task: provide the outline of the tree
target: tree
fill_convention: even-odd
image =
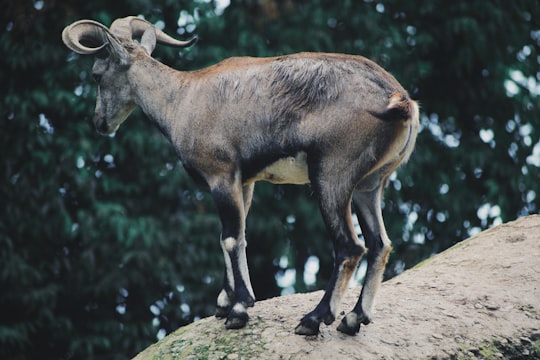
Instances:
[[[235,1],[225,8],[213,1],[86,1],[9,1],[0,18],[1,67],[0,146],[2,156],[0,198],[0,353],[4,357],[33,358],[44,353],[63,358],[121,358],[133,354],[160,336],[213,311],[213,302],[221,284],[223,265],[218,243],[219,221],[210,197],[189,180],[168,143],[137,111],[113,138],[99,138],[88,124],[93,112],[95,88],[89,75],[92,59],[71,54],[60,42],[62,27],[84,17],[109,25],[115,18],[140,14],[169,33],[185,39],[196,32],[201,41],[192,48],[180,51],[158,46],[154,56],[176,69],[193,70],[234,55],[268,56],[299,51],[330,51],[361,54],[373,59],[392,72],[422,105],[422,127],[416,151],[408,164],[390,179],[383,210],[394,249],[387,271],[388,277],[490,225],[538,211],[540,153],[538,99],[539,4],[527,1],[498,2],[388,1]],[[248,221],[248,253],[255,293],[259,299],[279,295],[281,291],[302,291],[323,287],[332,268],[331,248],[309,187],[259,185]],[[315,280],[304,281],[307,260],[320,264]],[[295,283],[283,284],[275,281],[284,274],[294,274]]]

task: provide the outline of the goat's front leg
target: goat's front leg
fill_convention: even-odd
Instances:
[[[223,287],[218,296],[215,316],[218,318],[226,318],[233,305],[235,299],[234,292],[234,278],[232,270],[232,265],[230,255],[225,246],[224,239],[226,238],[221,238],[221,247],[224,255],[225,265]],[[251,204],[254,188],[254,183],[243,187],[244,220],[246,218]],[[241,260],[239,264],[241,268],[241,273],[247,274],[249,281],[249,273],[247,264],[247,260],[245,256],[245,251],[243,251],[241,255]],[[246,287],[250,290],[253,297],[253,293],[252,288],[250,283],[248,283]],[[252,303],[247,306],[251,306],[254,304]]]
[[[359,332],[361,324],[368,325],[371,321],[371,314],[375,296],[380,286],[388,256],[391,250],[391,243],[386,233],[383,221],[381,207],[381,200],[383,188],[382,184],[374,190],[365,192],[359,191],[355,192],[353,198],[355,209],[368,250],[367,258],[368,262],[368,266],[362,289],[361,294],[357,303],[353,310],[343,318],[338,328],[339,331],[350,335],[354,335]]]
[[[223,250],[226,270],[225,271],[224,286],[218,297],[216,313],[216,318],[227,317],[226,328],[231,329],[244,327],[249,319],[246,308],[253,305],[255,299],[250,281],[246,255],[245,224],[245,217],[250,203],[253,190],[253,186],[242,188],[239,175],[234,175],[231,179],[221,178],[211,187],[212,195],[217,207],[222,223],[221,246]]]

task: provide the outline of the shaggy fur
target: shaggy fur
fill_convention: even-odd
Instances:
[[[174,71],[150,57],[157,42],[175,46],[187,46],[193,43],[174,40],[141,19],[130,17],[114,21],[111,30],[96,22],[83,20],[68,26],[63,33],[64,44],[77,53],[98,55],[93,68],[98,87],[94,122],[97,130],[106,134],[116,131],[132,110],[138,105],[171,142],[189,173],[210,190],[222,222],[221,244],[226,266],[223,289],[218,296],[216,317],[226,318],[226,328],[241,328],[248,322],[247,307],[252,306],[255,300],[248,272],[246,255],[245,220],[250,206],[255,181],[263,180],[278,183],[311,184],[334,247],[335,265],[324,296],[315,309],[303,317],[296,329],[297,334],[312,335],[318,333],[320,322],[330,324],[335,320],[341,299],[362,255],[368,250],[368,269],[362,293],[355,308],[343,320],[337,329],[347,334],[357,334],[361,325],[370,323],[373,303],[391,247],[382,219],[381,202],[383,187],[391,173],[410,156],[413,150],[419,123],[418,106],[394,78],[375,63],[360,56],[318,53],[303,53],[270,58],[230,58],[210,67],[194,72]],[[365,246],[359,241],[352,224],[351,202],[353,203],[365,240]],[[132,40],[131,36],[142,36],[140,44]]]

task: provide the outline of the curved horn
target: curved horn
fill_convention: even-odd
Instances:
[[[119,37],[130,39],[133,37],[140,37],[150,27],[154,27],[157,42],[161,44],[176,47],[189,47],[197,41],[197,37],[195,35],[191,40],[183,41],[177,40],[168,35],[154,25],[147,21],[134,16],[129,16],[129,17],[118,19],[114,21],[110,28],[111,32]]]
[[[62,33],[62,39],[64,43],[70,50],[83,55],[94,54],[98,52],[108,45],[107,34],[109,31],[105,26],[95,21],[89,20],[82,20],[75,22],[65,28]],[[96,47],[86,46],[96,44]],[[83,45],[84,42],[88,45]]]

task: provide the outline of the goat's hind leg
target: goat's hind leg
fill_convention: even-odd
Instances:
[[[255,300],[249,277],[246,254],[245,225],[245,217],[251,201],[253,186],[248,186],[243,189],[237,176],[229,181],[219,181],[211,189],[222,223],[221,246],[224,254],[225,264],[225,270],[224,285],[217,299],[216,317],[220,318],[227,317],[226,328],[231,329],[244,327],[249,319],[246,308],[253,305]]]
[[[296,335],[316,335],[319,331],[320,322],[323,322],[328,325],[334,321],[343,295],[348,285],[350,279],[357,267],[359,261],[365,250],[359,241],[354,231],[351,219],[351,191],[343,184],[331,184],[325,181],[325,186],[315,186],[315,190],[318,191],[321,211],[326,225],[334,244],[334,268],[323,298],[314,310],[304,316],[295,330]]]
[[[371,321],[371,315],[374,299],[382,281],[382,278],[388,257],[391,250],[391,243],[386,233],[383,221],[381,207],[381,200],[383,188],[382,182],[376,189],[364,192],[359,190],[355,191],[353,198],[353,203],[361,228],[368,251],[367,255],[368,267],[360,297],[353,310],[343,318],[337,329],[342,332],[351,335],[358,334],[361,324],[368,325]]]

